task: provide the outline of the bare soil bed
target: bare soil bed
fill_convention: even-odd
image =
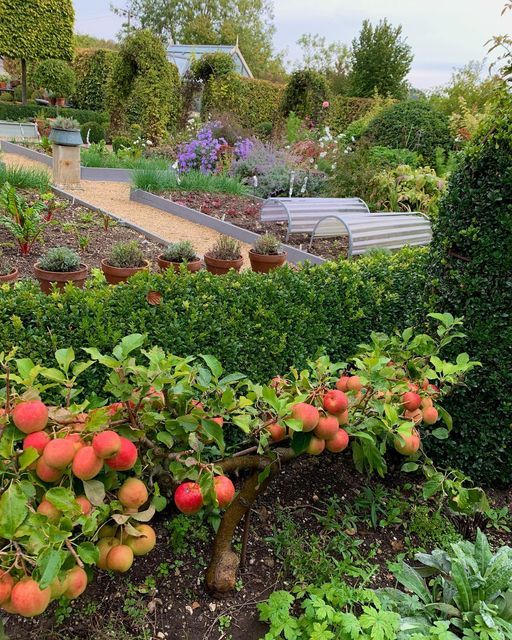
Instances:
[[[6,229],[0,226],[0,250],[9,264],[18,268],[21,277],[33,277],[33,266],[43,254],[53,247],[60,246],[66,246],[78,252],[83,262],[90,267],[100,267],[100,263],[103,258],[107,257],[113,244],[117,242],[137,241],[148,259],[156,261],[157,254],[161,253],[162,247],[148,240],[143,236],[131,229],[120,225],[110,217],[105,217],[87,208],[72,204],[66,200],[58,200],[63,207],[58,209],[46,226],[29,255],[23,257],[14,238]],[[24,193],[25,197],[30,200],[30,194]]]
[[[262,640],[267,629],[258,620],[256,605],[277,588],[293,588],[293,581],[267,538],[280,528],[277,513],[285,514],[308,539],[318,535],[326,544],[334,531],[325,527],[322,518],[327,512],[326,503],[334,497],[339,500],[339,520],[367,486],[376,491],[378,483],[390,491],[400,489],[403,500],[411,499],[414,477],[398,473],[399,465],[391,469],[387,480],[366,480],[353,467],[348,453],[339,455],[303,456],[286,467],[253,509],[245,569],[240,570],[239,591],[218,600],[206,592],[202,582],[213,539],[213,531],[195,517],[191,521],[190,529],[171,535],[169,525],[177,512],[171,507],[158,516],[154,525],[157,530],[158,541],[156,549],[146,557],[138,558],[129,572],[123,575],[98,572],[84,594],[67,607],[53,603],[43,617],[30,620],[7,616],[6,632],[11,640],[226,640]],[[347,531],[347,541],[362,539],[358,554],[376,566],[376,572],[368,586],[391,586],[394,582],[386,564],[409,546],[419,543],[400,523],[375,528],[358,523],[357,530]],[[491,494],[493,505],[510,505],[511,491]],[[508,534],[498,534],[491,528],[486,531],[493,544],[507,544]],[[333,571],[331,578],[353,580]],[[339,548],[340,558],[346,550]]]
[[[251,198],[225,194],[213,194],[198,192],[173,191],[162,195],[177,204],[186,206],[211,216],[225,221],[258,234],[271,233],[285,241],[287,224],[283,222],[271,223],[261,223],[260,218],[260,203]],[[327,259],[335,260],[341,257],[347,257],[348,247],[348,237],[317,239],[309,250],[310,237],[306,234],[293,234],[286,242],[290,245]]]

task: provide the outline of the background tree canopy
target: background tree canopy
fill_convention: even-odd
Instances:
[[[124,24],[124,33],[128,32],[135,25],[149,30],[162,39],[189,44],[235,44],[238,39],[239,46],[249,66],[255,74],[261,77],[278,79],[285,74],[281,56],[274,54],[272,40],[275,29],[273,23],[273,3],[269,0],[131,0],[127,10],[114,9],[118,14],[125,15],[130,12],[130,24]]]

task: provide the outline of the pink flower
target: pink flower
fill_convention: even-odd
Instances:
[[[323,109],[329,108],[330,104],[329,101],[324,101],[322,104],[322,108],[325,108]]]

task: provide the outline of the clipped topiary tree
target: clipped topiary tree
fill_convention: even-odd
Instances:
[[[72,0],[0,0],[0,55],[21,60],[22,72],[22,102],[26,105],[27,93],[27,61],[52,58],[66,60],[71,60],[73,55],[73,40],[74,12]]]
[[[162,138],[169,128],[174,128],[178,120],[180,106],[179,81],[179,74],[176,66],[167,60],[165,49],[160,39],[147,30],[139,30],[127,37],[122,44],[113,68],[109,84],[107,102],[111,117],[111,127],[114,132],[124,132],[133,124],[141,125],[144,136],[156,141]]]
[[[191,65],[191,72],[193,77],[198,80],[205,82],[212,76],[217,77],[236,72],[233,59],[230,55],[219,51],[207,54],[204,55]]]
[[[45,89],[52,98],[67,98],[72,94],[75,88],[75,75],[73,70],[68,63],[62,60],[54,59],[49,59],[41,62],[36,66],[32,79],[34,84],[39,88]]]
[[[458,169],[453,173],[435,225],[430,257],[430,277],[433,287],[430,308],[464,317],[464,329],[467,336],[464,350],[483,363],[466,380],[467,385],[447,399],[446,408],[453,416],[454,428],[450,442],[436,443],[434,453],[437,459],[447,460],[483,483],[510,484],[512,464],[512,250],[512,95],[504,93],[479,136],[470,144]]]
[[[115,51],[104,49],[83,49],[76,53],[73,63],[76,76],[76,86],[73,101],[77,108],[82,109],[102,111],[106,111],[107,90],[113,66],[117,56]]]
[[[453,141],[450,131],[448,118],[425,101],[411,100],[397,103],[387,108],[375,117],[367,129],[366,136],[373,144],[393,148],[405,148],[420,153],[427,162],[434,162],[437,147],[447,151],[453,148]]]
[[[328,99],[328,87],[324,76],[312,69],[304,69],[292,73],[284,93],[282,107],[282,111],[286,117],[291,111],[303,118],[308,116],[316,121],[319,117],[322,111],[322,103]]]

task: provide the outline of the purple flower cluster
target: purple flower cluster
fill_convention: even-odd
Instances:
[[[221,149],[228,143],[222,138],[215,138],[212,131],[219,126],[219,123],[211,122],[204,126],[199,130],[195,139],[181,145],[178,150],[178,162],[179,172],[184,173],[193,170],[199,170],[201,173],[208,174],[214,173]]]
[[[246,160],[250,155],[254,148],[254,142],[248,138],[237,140],[234,145],[234,152],[236,159],[242,160]]]

